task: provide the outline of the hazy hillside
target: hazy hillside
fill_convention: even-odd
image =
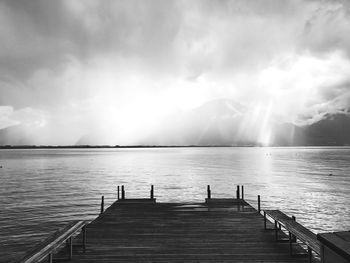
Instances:
[[[208,102],[199,107],[187,112],[183,112],[169,117],[161,121],[153,135],[143,140],[141,144],[172,145],[231,145],[236,139],[239,134],[239,126],[236,124],[241,123],[245,111],[244,107],[230,100],[223,99]]]
[[[303,126],[297,126],[293,124],[277,122],[272,113],[268,121],[264,121],[264,111],[259,115],[244,107],[230,100],[223,99],[208,102],[201,106],[188,112],[172,116],[162,122],[157,132],[152,136],[142,141],[142,144],[171,145],[263,145],[261,139],[265,133],[269,133],[269,144],[275,146],[341,145],[345,145],[350,144],[350,116],[346,114],[327,115],[324,119],[314,124]]]
[[[16,125],[18,126],[13,126],[3,129],[0,130],[0,145],[29,145],[33,143],[33,141],[22,126],[20,125]]]
[[[342,114],[328,115],[320,121],[309,126],[304,127],[305,134],[306,140],[307,145],[350,145],[350,114]]]
[[[224,99],[210,101],[192,110],[175,114],[161,120],[156,128],[144,138],[140,138],[135,144],[140,145],[199,145],[203,146],[224,145],[241,146],[245,145],[250,146],[254,145],[291,146],[334,145],[350,145],[350,115],[345,113],[343,114],[327,115],[320,121],[312,124],[300,127],[290,123],[284,123],[278,122],[272,113],[268,116],[267,112],[262,109],[255,111],[241,105],[231,100]],[[26,145],[35,144],[34,137],[35,131],[29,131],[20,125],[0,130],[0,145]],[[97,132],[92,132],[81,137],[76,143],[78,145],[93,145],[100,144],[101,139]],[[102,144],[109,144],[107,141]]]

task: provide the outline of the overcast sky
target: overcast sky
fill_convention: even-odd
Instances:
[[[97,132],[110,144],[133,144],[146,127],[150,127],[166,116],[189,110],[211,100],[222,98],[231,99],[248,107],[266,107],[283,121],[301,124],[317,121],[326,113],[334,113],[348,110],[350,101],[350,1],[289,1],[271,0],[259,1],[239,0],[231,1],[217,0],[200,1],[106,0],[102,1],[88,0],[0,0],[0,129],[17,125],[38,136],[33,143],[44,144],[73,144],[90,131]]]

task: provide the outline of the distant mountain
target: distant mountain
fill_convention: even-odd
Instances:
[[[310,125],[298,126],[291,124],[280,124],[275,127],[275,136],[274,141],[271,143],[276,146],[339,146],[350,145],[350,115],[346,113],[340,113],[336,114],[328,114],[321,120]]]
[[[208,102],[199,107],[189,111],[180,113],[169,117],[161,121],[153,135],[141,141],[141,144],[166,145],[231,145],[235,140],[236,135],[239,132],[237,123],[241,122],[241,118],[246,110],[243,106],[230,100],[222,99]]]
[[[266,120],[264,111],[260,112],[255,112],[231,100],[222,99],[208,102],[199,107],[187,112],[177,115],[171,116],[160,124],[157,131],[154,135],[143,140],[140,144],[169,145],[200,145],[204,146],[221,145],[229,145],[236,146],[245,145],[258,146],[267,144],[274,146],[305,146],[328,145],[350,145],[350,115],[345,113],[343,114],[327,115],[320,121],[310,125],[298,126],[291,123],[283,123],[276,121],[273,114]],[[269,137],[265,143],[264,136]]]
[[[138,145],[185,145],[218,146],[228,145],[237,146],[258,146],[262,145],[283,146],[301,146],[350,145],[350,113],[345,113],[331,114],[325,115],[323,119],[310,125],[298,126],[291,123],[282,123],[278,121],[272,113],[263,108],[251,109],[231,100],[225,99],[216,100],[210,101],[192,110],[178,113],[161,120],[156,128],[146,136],[133,144]],[[33,145],[38,139],[36,130],[29,130],[19,125],[0,130],[0,145]],[[83,136],[77,141],[76,145],[112,144],[115,142],[109,142],[108,137],[101,139],[100,133],[91,131],[90,133]]]
[[[75,145],[96,145],[99,139],[99,137],[97,133],[91,132],[91,133],[84,135],[77,141]]]
[[[305,144],[308,145],[350,145],[350,115],[347,113],[339,113],[337,114],[327,114],[324,119],[320,120],[320,121],[308,126],[303,127],[304,131],[304,135],[306,140]]]
[[[14,126],[9,127],[0,130],[0,145],[28,145],[33,144],[33,141],[31,137],[21,125],[16,125]]]

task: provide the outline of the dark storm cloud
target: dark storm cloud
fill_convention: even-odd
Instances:
[[[37,68],[53,68],[57,70],[71,56],[84,60],[99,53],[115,53],[125,56],[141,57],[156,65],[163,66],[171,61],[178,38],[189,48],[196,41],[207,41],[210,56],[210,43],[218,41],[226,56],[217,55],[216,61],[224,67],[231,64],[238,65],[245,63],[252,65],[271,58],[277,52],[283,52],[295,48],[299,36],[302,48],[318,51],[340,49],[348,49],[349,21],[349,6],[346,2],[278,1],[274,0],[262,1],[146,1],[83,1],[7,0],[1,2],[2,45],[0,70],[5,73],[26,77]],[[209,62],[200,60],[199,64],[208,64]],[[195,56],[193,64],[198,64]],[[186,55],[191,55],[187,49]]]
[[[21,78],[26,78],[34,71],[39,68],[48,68],[58,70],[71,56],[76,57],[80,60],[84,60],[101,52],[106,53],[111,52],[126,56],[132,56],[151,57],[165,55],[173,40],[178,30],[180,14],[175,3],[160,1],[151,1],[146,4],[139,1],[56,1],[34,0],[30,1],[22,0],[9,0],[1,2],[2,34],[0,57],[1,57],[0,68],[2,72]]]
[[[325,1],[319,2],[315,1],[316,4],[319,4],[315,10],[311,13],[310,17],[306,20],[303,34],[301,40],[302,47],[316,53],[334,52],[334,50],[341,50],[350,55],[350,2],[345,0],[346,1]]]
[[[346,23],[348,6],[342,2],[333,5],[328,3],[293,1],[283,2],[274,0],[262,1],[154,1],[82,1],[9,0],[1,2],[2,35],[0,57],[0,69],[2,74],[25,80],[36,70],[46,68],[61,72],[72,57],[83,62],[98,54],[110,54],[141,59],[150,68],[176,70],[176,60],[180,58],[189,72],[189,77],[217,68],[224,71],[258,68],[262,68],[272,59],[282,53],[290,52],[297,48],[319,51],[348,48],[349,27]]]
[[[66,55],[73,52],[72,37],[82,34],[82,29],[77,22],[74,21],[67,11],[62,1],[45,1],[37,0],[33,1],[18,0],[14,1],[5,1],[1,2],[1,20],[2,24],[1,31],[1,47],[0,55],[1,59],[0,66],[2,73],[21,79],[26,79],[34,71],[39,68],[59,68]]]
[[[329,108],[333,110],[333,112],[332,112],[325,110],[322,112],[329,113],[333,113],[345,111],[350,111],[350,79],[349,79],[331,87],[324,87],[322,93],[324,97],[324,104],[328,106]]]
[[[322,90],[323,90],[322,94],[325,100],[332,100],[345,94],[346,93],[350,93],[350,80],[345,80],[347,81],[342,82],[337,85],[333,85],[332,87],[323,87]]]
[[[95,57],[102,56],[113,61],[119,58],[135,60],[138,64],[143,63],[149,71],[156,67],[159,72],[163,70],[176,71],[172,65],[176,54],[172,51],[174,39],[181,25],[181,13],[177,2],[168,2],[155,0],[146,2],[140,1],[56,1],[34,0],[30,1],[22,0],[10,1],[0,1],[0,32],[1,36],[0,45],[0,104],[18,107],[49,105],[71,99],[73,91],[81,88],[73,87],[71,92],[63,92],[62,82],[68,81],[59,79],[71,67],[76,70],[75,77],[84,78],[84,71]],[[84,89],[82,89],[82,97],[84,97]]]

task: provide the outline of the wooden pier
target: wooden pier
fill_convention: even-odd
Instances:
[[[265,230],[264,225],[268,228],[273,228],[274,224],[266,222],[260,212],[243,200],[238,187],[236,198],[226,199],[218,199],[212,198],[210,189],[208,186],[208,198],[201,203],[157,203],[153,196],[153,186],[150,199],[125,199],[125,193],[122,192],[122,197],[105,210],[103,198],[101,205],[101,214],[93,221],[85,226],[86,235],[80,234],[73,240],[77,244],[81,244],[83,237],[86,237],[86,246],[75,246],[71,243],[66,246],[74,249],[69,254],[71,258],[70,262],[271,262],[309,262],[306,251],[296,243],[293,244],[293,256],[290,252],[290,244],[286,242],[276,242],[275,237],[275,231]],[[62,259],[67,256],[67,248],[63,248],[53,257]],[[288,237],[284,233],[279,232],[279,239]]]

